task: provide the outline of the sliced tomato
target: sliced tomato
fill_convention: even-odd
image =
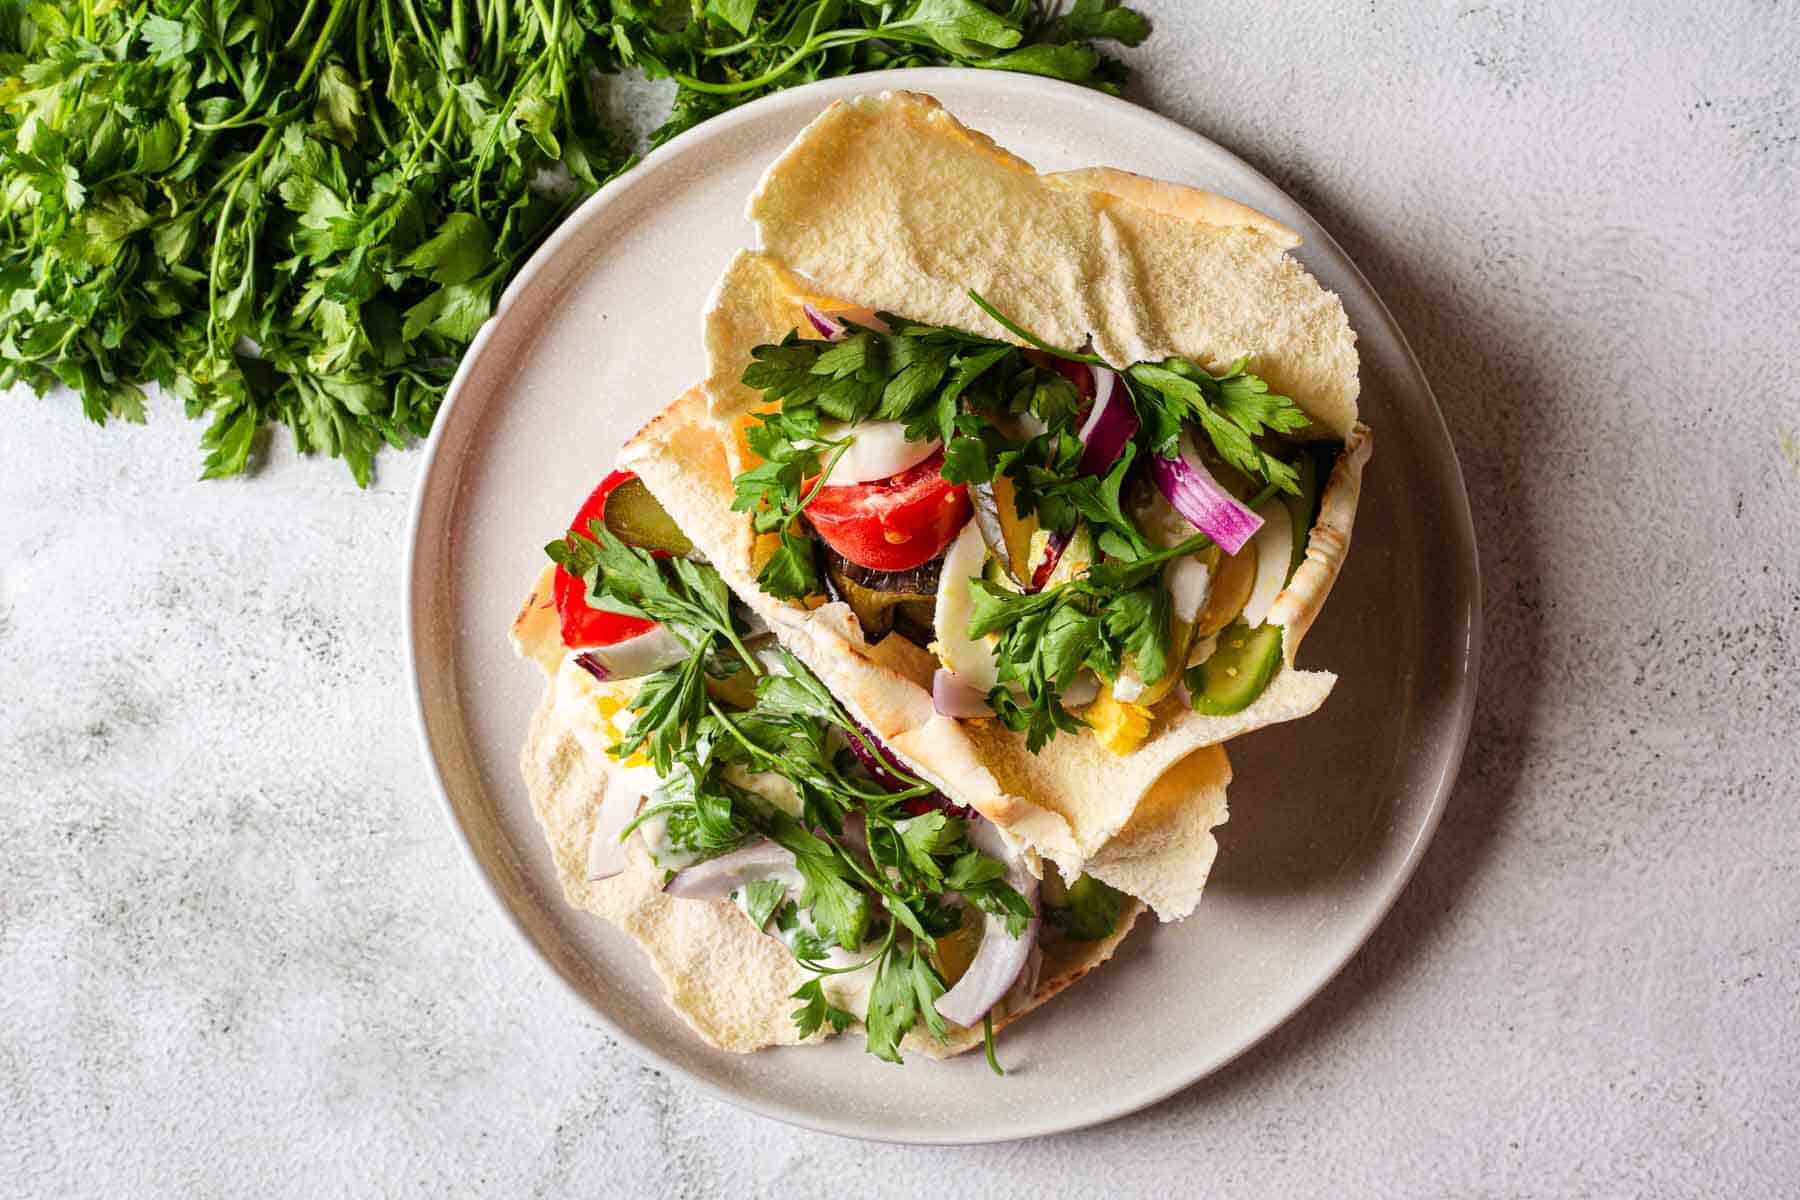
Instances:
[[[553,583],[553,598],[561,623],[563,642],[570,648],[613,644],[650,631],[657,623],[645,619],[606,611],[589,606],[585,601],[586,589],[584,582],[557,566]],[[584,502],[571,523],[570,531],[591,537],[590,521],[603,521],[606,499],[617,487],[636,476],[630,471],[614,471],[605,477]]]
[[[900,571],[919,566],[938,556],[973,514],[966,486],[948,482],[940,475],[945,456],[941,449],[926,460],[893,477],[873,482],[823,487],[803,512],[823,540],[850,562],[873,570]]]

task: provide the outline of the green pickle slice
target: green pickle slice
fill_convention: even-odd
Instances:
[[[1290,578],[1304,560],[1311,529],[1319,508],[1321,472],[1318,461],[1312,452],[1301,454],[1296,466],[1299,476],[1300,494],[1296,495],[1283,494],[1282,499],[1289,513],[1293,529],[1291,560],[1288,570]]]
[[[1206,661],[1188,670],[1185,677],[1195,711],[1206,715],[1225,716],[1240,712],[1251,704],[1267,687],[1282,659],[1282,627],[1265,623],[1252,630],[1240,620],[1233,623],[1219,634],[1217,649]]]
[[[623,482],[607,496],[604,508],[604,518],[607,528],[623,542],[642,549],[666,552],[676,557],[685,557],[694,550],[691,541],[680,529],[640,479],[633,478]]]

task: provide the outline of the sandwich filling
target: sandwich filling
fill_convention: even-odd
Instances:
[[[1051,347],[971,293],[971,299],[1019,340],[1003,341],[883,313],[805,309],[808,327],[753,349],[741,382],[764,397],[762,409],[746,418],[743,438],[758,462],[735,478],[735,505],[776,540],[756,579],[770,596],[811,606],[830,600],[848,604],[868,642],[899,635],[936,656],[933,702],[948,717],[995,721],[1024,734],[1029,751],[1085,726],[1115,754],[1134,752],[1150,732],[1154,705],[1178,692],[1201,714],[1240,713],[1261,695],[1283,660],[1283,627],[1268,620],[1273,603],[1300,565],[1319,505],[1320,484],[1343,447],[1238,360],[1218,373],[1177,356],[1115,370],[1091,352]]]

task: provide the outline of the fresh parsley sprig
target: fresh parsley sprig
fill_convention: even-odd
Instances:
[[[1271,392],[1263,379],[1247,371],[1247,357],[1241,357],[1217,376],[1185,358],[1168,358],[1159,364],[1137,363],[1123,375],[1145,426],[1152,451],[1164,457],[1175,457],[1183,427],[1198,424],[1220,459],[1253,479],[1265,481],[1292,495],[1300,493],[1297,469],[1253,441],[1267,432],[1280,434],[1304,432],[1311,422],[1290,398]]]
[[[645,748],[659,773],[666,775],[707,709],[708,660],[721,670],[747,670],[758,676],[764,669],[746,647],[732,607],[729,589],[715,568],[678,557],[660,557],[626,544],[598,521],[590,521],[590,536],[573,532],[546,545],[545,554],[572,576],[583,581],[590,606],[659,622],[691,652],[685,661],[648,677],[637,697],[638,715],[616,752],[623,759]],[[723,647],[733,652],[730,661],[720,665],[714,656]]]
[[[971,580],[973,608],[968,635],[973,638],[999,633],[995,656],[1000,684],[988,696],[998,720],[1027,735],[1027,748],[1034,753],[1056,733],[1077,731],[1082,724],[1062,706],[1061,697],[1085,666],[1107,681],[1117,680],[1125,656],[1133,655],[1137,674],[1148,685],[1160,681],[1169,671],[1169,595],[1158,564],[1130,577],[1102,582],[1089,574],[1033,594],[1017,593],[984,579]],[[1024,697],[1016,696],[1008,684],[1018,685]]]
[[[755,674],[761,674],[760,665],[745,647],[731,608],[731,592],[715,568],[681,557],[657,555],[622,541],[599,520],[591,520],[588,536],[574,532],[545,546],[546,554],[569,574],[585,582],[587,603],[597,608],[660,622],[693,653],[700,656],[716,638],[732,646],[741,662]]]

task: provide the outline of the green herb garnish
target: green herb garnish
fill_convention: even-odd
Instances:
[[[748,884],[739,900],[751,922],[781,938],[800,962],[821,977],[869,966],[875,976],[867,1012],[853,1015],[831,1005],[818,977],[797,991],[794,1018],[802,1036],[862,1019],[872,1054],[898,1062],[900,1041],[919,1020],[939,1038],[947,1031],[932,1003],[946,990],[929,957],[937,939],[960,927],[964,911],[946,894],[959,892],[963,903],[1004,918],[1011,936],[1021,936],[1033,909],[1005,880],[1006,866],[973,848],[963,820],[940,810],[911,814],[906,802],[935,794],[931,785],[898,767],[890,769],[907,786],[893,792],[874,782],[843,743],[869,739],[822,681],[785,649],[751,654],[722,579],[713,567],[650,553],[624,544],[598,521],[587,536],[576,533],[548,544],[546,554],[585,583],[591,605],[660,621],[693,652],[688,659],[645,678],[633,702],[630,729],[610,752],[623,758],[644,747],[663,782],[631,828],[654,816],[664,819],[670,841],[691,861],[701,861],[764,836],[791,852],[804,885],[798,897],[774,880]],[[781,776],[802,801],[798,817],[729,778],[734,768]],[[707,681],[745,671],[757,677],[754,702],[746,709],[729,708],[711,693]],[[833,950],[862,957],[850,965],[831,965]]]
[[[584,197],[634,162],[633,139],[607,112],[592,72],[628,69],[677,83],[672,112],[650,140],[657,145],[719,112],[786,86],[873,69],[950,64],[1028,72],[1117,92],[1126,72],[1091,46],[1102,39],[1135,45],[1149,33],[1143,16],[1110,0],[1078,0],[1066,14],[1042,0],[761,0],[674,4],[644,0],[75,0],[0,6],[0,11],[0,386],[70,387],[90,420],[144,420],[143,384],[156,383],[207,422],[205,477],[244,472],[271,424],[286,424],[300,449],[341,457],[365,485],[377,450],[427,433],[459,358],[524,260]]]
[[[971,302],[1030,349],[959,329],[926,325],[882,312],[887,332],[846,322],[846,336],[836,343],[791,332],[781,343],[757,346],[741,380],[781,406],[748,429],[749,445],[766,461],[737,479],[737,507],[754,513],[758,531],[781,530],[783,544],[760,578],[765,591],[790,599],[824,590],[812,558],[812,544],[792,519],[804,509],[803,482],[814,477],[820,447],[845,445],[861,421],[902,421],[909,440],[941,439],[946,449],[942,475],[951,482],[981,484],[1003,475],[1011,482],[1018,514],[1064,536],[1085,521],[1102,558],[1084,576],[1027,596],[977,578],[969,637],[1001,634],[995,655],[1001,684],[988,698],[1000,722],[1026,734],[1029,750],[1082,725],[1059,700],[1084,667],[1113,682],[1129,655],[1139,680],[1153,686],[1183,664],[1170,663],[1173,632],[1163,567],[1213,544],[1199,533],[1173,547],[1157,548],[1126,507],[1125,492],[1134,468],[1147,454],[1174,455],[1183,429],[1196,430],[1223,463],[1266,486],[1252,507],[1277,491],[1298,492],[1298,472],[1255,439],[1305,430],[1309,420],[1290,398],[1273,393],[1242,357],[1216,376],[1187,358],[1135,364],[1119,376],[1139,420],[1138,432],[1103,476],[1083,472],[1078,393],[1042,356],[1098,365],[1097,355],[1053,347],[971,290]],[[1021,432],[1028,416],[1041,431]]]

